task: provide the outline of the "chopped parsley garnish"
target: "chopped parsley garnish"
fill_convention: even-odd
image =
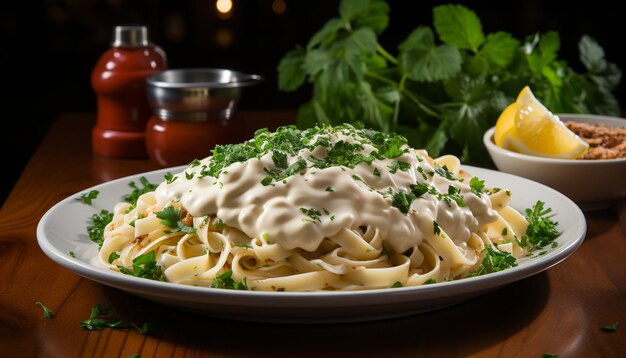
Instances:
[[[433,278],[431,278],[427,280],[423,283],[424,285],[429,284],[434,284],[438,282]]]
[[[216,218],[213,223],[213,226],[215,230],[221,230],[223,229],[225,225],[223,221],[221,219],[217,218]]]
[[[269,175],[264,178],[260,183],[265,186],[270,185],[274,181],[279,182],[300,172],[307,168],[307,163],[305,159],[299,158],[297,161],[291,164],[284,170],[276,169],[270,170],[266,170]]]
[[[252,249],[252,246],[248,244],[244,243],[240,243],[233,245],[235,247],[239,247],[248,249]]]
[[[424,180],[427,180],[428,178],[428,177],[425,172],[423,168],[421,167],[417,167],[417,171],[421,174]]]
[[[114,261],[120,257],[119,253],[117,252],[113,252],[109,255],[108,259],[108,263],[110,264],[114,262]]]
[[[189,167],[192,168],[199,166],[201,163],[198,159],[194,159],[193,161],[189,163]]]
[[[43,310],[43,312],[44,318],[48,319],[53,317],[54,316],[54,312],[47,307],[42,303],[39,301],[35,302],[35,304],[39,305]]]
[[[218,177],[226,167],[237,162],[244,162],[253,158],[260,158],[270,153],[275,168],[265,169],[268,175],[260,182],[265,186],[282,181],[309,168],[315,168],[322,169],[332,167],[342,167],[353,168],[362,163],[370,165],[376,159],[395,158],[409,151],[406,138],[398,135],[387,135],[379,132],[366,129],[357,129],[350,125],[341,125],[333,127],[324,125],[306,129],[301,131],[294,126],[286,126],[280,127],[274,132],[263,129],[257,131],[253,139],[240,144],[219,145],[214,148],[211,156],[207,163],[202,166],[199,177]],[[319,147],[325,147],[325,158],[317,158],[312,155],[305,159],[297,155],[303,148],[312,151]],[[338,133],[355,138],[357,142],[341,140],[334,143],[330,139],[333,133]],[[411,165],[401,161],[395,161],[393,166],[405,171]],[[368,154],[364,154],[364,143],[373,146],[375,150]],[[190,167],[198,166],[201,162],[191,162]]]
[[[352,168],[361,163],[366,163],[370,166],[374,159],[373,155],[364,155],[360,153],[364,148],[360,143],[351,143],[341,140],[340,140],[329,150],[325,158],[314,163],[313,167],[321,169],[332,167],[343,166],[350,168]]]
[[[228,270],[222,274],[215,276],[213,282],[210,287],[213,288],[217,288],[239,290],[248,290],[247,282],[246,278],[239,282],[235,281],[232,277],[232,270]]]
[[[106,226],[112,221],[113,217],[113,213],[102,209],[100,213],[96,213],[91,216],[92,225],[88,226],[87,230],[90,240],[98,244],[98,249],[100,250],[104,241],[104,230]]]
[[[544,352],[542,356],[544,358],[559,358],[559,355],[557,354],[555,354]]]
[[[149,332],[149,327],[147,322],[146,322],[140,327],[131,322],[130,325],[134,327],[139,333],[143,335],[147,335]]]
[[[501,232],[502,237],[503,236],[506,236],[508,234],[508,230],[507,227],[504,227]]]
[[[333,192],[335,191],[331,188],[333,187],[327,186],[325,189],[325,191],[329,192]]]
[[[397,281],[393,283],[391,287],[392,288],[399,288],[403,287],[402,283],[398,281]]]
[[[485,250],[485,255],[481,264],[473,273],[469,275],[470,277],[483,275],[496,272],[501,271],[505,269],[517,266],[517,262],[516,258],[509,253],[504,251],[501,251],[491,246],[487,246]]]
[[[95,200],[98,196],[100,191],[96,190],[92,190],[87,193],[84,193],[79,196],[76,200],[80,201],[87,205],[91,205],[93,200]]]
[[[473,177],[470,181],[469,185],[471,190],[476,196],[481,197],[482,194],[484,190],[485,185],[484,184],[484,180],[480,180],[479,178],[475,177]]]
[[[459,179],[447,168],[446,164],[442,167],[438,165],[435,165],[435,172],[439,175],[445,178],[453,181],[457,181]]]
[[[465,205],[463,198],[460,194],[460,189],[454,186],[450,185],[448,188],[448,193],[446,194],[441,194],[441,199],[445,200],[450,206],[452,201],[456,202],[460,207],[464,207]]]
[[[81,322],[81,326],[84,330],[93,331],[101,330],[105,328],[128,328],[131,326],[129,324],[120,320],[116,318],[111,315],[111,311],[112,307],[110,302],[108,302],[105,308],[99,304],[96,304],[91,310],[89,319],[85,320]]]
[[[619,327],[619,322],[616,322],[616,323],[610,326],[607,326],[601,327],[601,329],[603,332],[612,333],[617,332]]]
[[[316,210],[313,208],[308,209],[304,208],[300,208],[300,212],[306,215],[308,217],[301,220],[304,221],[313,222],[317,222],[321,223],[320,215],[321,217],[322,213],[318,210]]]
[[[411,192],[407,192],[400,190],[392,195],[392,205],[400,210],[402,213],[407,214],[412,203],[416,199],[415,195]]]
[[[154,191],[156,189],[157,185],[149,182],[144,176],[140,177],[140,182],[143,187],[139,188],[134,181],[130,181],[129,185],[133,190],[128,194],[123,197],[125,201],[131,204],[129,208],[128,208],[126,212],[129,212],[135,208],[138,198],[142,195],[148,192]]]
[[[192,233],[196,231],[195,228],[184,223],[181,219],[181,210],[176,208],[172,206],[164,207],[164,210],[155,213],[157,218],[161,219],[161,224],[166,226],[172,228],[172,230],[166,230],[165,233],[172,233],[177,232],[188,233]]]
[[[412,184],[410,187],[411,191],[416,198],[418,198],[424,194],[429,191],[429,185],[425,183],[415,183],[417,184]]]
[[[408,171],[411,167],[412,166],[408,163],[403,161],[394,160],[389,167],[390,173],[394,174],[399,170],[404,171]]]
[[[165,278],[162,272],[161,266],[157,264],[156,259],[156,255],[154,251],[151,251],[143,255],[136,257],[133,261],[132,267],[129,268],[119,265],[116,267],[124,274],[142,278],[145,278],[160,281],[165,281]]]
[[[281,152],[276,150],[275,149],[272,153],[272,159],[274,163],[277,168],[286,169],[288,166],[288,158],[287,154]]]
[[[175,181],[178,177],[173,175],[171,172],[167,172],[164,176],[164,180],[165,179],[167,184],[170,184]]]
[[[72,251],[71,251],[68,253],[70,257],[75,258],[76,256],[76,254]]]
[[[193,172],[189,173],[185,171],[184,174],[185,174],[185,178],[188,180],[194,179],[192,178],[196,175]]]
[[[439,225],[436,221],[433,221],[433,233],[438,236],[441,232],[441,229]]]
[[[538,200],[533,207],[525,209],[525,216],[529,223],[525,235],[521,238],[520,243],[522,247],[538,248],[539,249],[553,244],[555,240],[560,234],[556,228],[559,222],[555,222],[550,219],[553,215],[548,215],[553,212],[551,208],[544,208],[544,202]]]

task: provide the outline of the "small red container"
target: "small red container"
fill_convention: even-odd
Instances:
[[[182,120],[166,120],[154,116],[149,120],[146,130],[146,144],[150,159],[161,166],[166,167],[188,164],[195,159],[202,159],[210,155],[212,150],[216,144],[226,144],[236,137],[232,130],[232,125],[228,119],[199,120],[186,121]]]
[[[167,68],[167,62],[165,54],[159,47],[148,43],[147,27],[143,26],[116,26],[114,32],[114,41],[111,48],[102,55],[92,72],[91,79],[92,86],[97,95],[97,122],[92,131],[92,150],[101,156],[120,158],[146,158],[145,128],[152,111],[147,99],[145,82],[146,78]]]

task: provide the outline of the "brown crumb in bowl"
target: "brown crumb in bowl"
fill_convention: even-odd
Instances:
[[[626,158],[626,127],[612,127],[600,124],[591,124],[572,121],[568,121],[564,124],[582,139],[589,144],[590,148],[580,159],[609,159]]]

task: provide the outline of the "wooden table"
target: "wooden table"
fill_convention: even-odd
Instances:
[[[626,350],[626,210],[624,206],[605,211],[586,213],[588,232],[584,243],[571,257],[549,270],[464,303],[437,311],[404,318],[365,323],[325,325],[283,325],[234,322],[179,312],[82,278],[56,264],[45,256],[36,242],[36,225],[44,213],[58,201],[88,187],[116,178],[155,169],[156,165],[147,160],[116,160],[91,155],[89,132],[94,123],[93,114],[62,115],[55,123],[26,168],[0,211],[0,357],[127,357],[135,353],[145,357],[304,356],[413,356],[541,357],[543,353],[558,354],[562,357],[625,357]],[[141,335],[136,329],[84,331],[79,323],[89,317],[91,306],[111,300],[119,318],[126,321],[151,322],[151,335]],[[243,112],[239,114],[245,123],[241,132],[250,135],[259,126],[272,126],[292,121],[293,113]],[[56,313],[51,319],[45,319],[36,301],[41,301]],[[623,326],[615,333],[604,333],[600,328],[617,322]]]

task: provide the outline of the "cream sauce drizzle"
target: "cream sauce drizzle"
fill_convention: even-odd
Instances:
[[[423,177],[418,168],[425,173],[433,172],[433,168],[422,152],[410,148],[408,152],[394,159],[376,160],[370,165],[362,162],[353,169],[345,167],[332,167],[324,169],[309,168],[301,173],[264,187],[261,182],[267,175],[263,168],[275,168],[271,153],[226,167],[219,177],[199,177],[202,165],[209,163],[211,157],[203,159],[200,165],[177,174],[177,179],[171,183],[161,183],[156,190],[157,205],[163,207],[173,200],[179,200],[184,208],[193,216],[216,215],[227,225],[239,229],[251,238],[264,238],[287,249],[301,248],[308,251],[316,250],[324,238],[333,236],[345,227],[357,230],[362,226],[370,226],[378,229],[385,239],[385,245],[396,252],[403,252],[420,244],[427,234],[433,236],[432,221],[436,220],[440,227],[459,247],[464,248],[471,232],[496,219],[487,195],[475,196],[467,184],[449,180],[438,175]],[[439,200],[433,195],[428,193],[413,201],[408,214],[403,213],[392,205],[391,195],[383,195],[390,187],[395,193],[399,190],[409,191],[410,184],[425,181],[436,187],[443,193],[447,193],[449,184],[458,187],[466,205],[462,207]],[[311,152],[306,148],[297,154],[305,159],[312,155],[320,159],[326,155],[326,148],[318,147]],[[395,159],[412,165],[408,171],[398,170],[392,174],[389,167]],[[300,208],[320,210],[320,222],[312,221]],[[342,140],[354,143],[356,139],[348,135],[334,133],[331,138],[332,143]],[[368,154],[376,148],[364,143],[363,154]],[[195,173],[192,179],[186,179],[185,173]],[[291,165],[298,157],[290,156],[288,160]],[[380,176],[373,175],[375,167],[380,172]]]

